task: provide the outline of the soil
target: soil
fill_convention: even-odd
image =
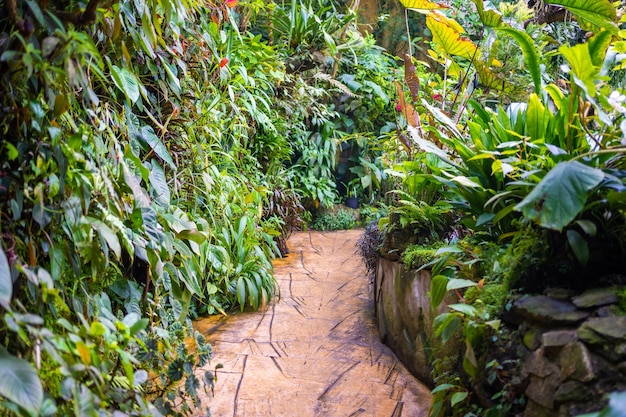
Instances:
[[[280,285],[280,297],[261,311],[211,317],[196,322],[195,327],[206,335],[215,352],[210,365],[203,370],[214,370],[217,375],[214,394],[208,401],[212,417],[306,417],[310,416],[338,417],[361,416],[386,417],[426,417],[431,404],[430,390],[412,376],[387,347],[380,342],[376,326],[370,287],[364,265],[355,253],[355,244],[363,230],[334,232],[297,232],[288,241],[290,255],[275,262],[275,275]],[[224,366],[215,371],[218,363]]]

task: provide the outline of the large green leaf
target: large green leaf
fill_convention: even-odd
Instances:
[[[583,266],[588,264],[589,259],[589,249],[586,241],[576,230],[570,229],[566,233],[569,244],[577,259]]]
[[[510,36],[517,41],[521,48],[525,58],[528,70],[529,70],[534,84],[536,93],[541,96],[542,92],[542,83],[540,63],[539,57],[533,40],[527,33],[520,30],[507,27],[499,27],[498,30]]]
[[[567,60],[575,77],[582,83],[586,91],[591,97],[595,97],[596,89],[595,81],[601,69],[592,64],[592,59],[589,48],[587,44],[579,44],[574,46],[568,46],[564,45],[559,48],[559,51]]]
[[[525,133],[532,140],[544,139],[548,122],[550,116],[537,95],[533,93],[529,98],[526,114]]]
[[[174,170],[176,170],[176,167],[169,152],[167,148],[155,133],[151,126],[144,126],[141,130],[141,135],[139,136],[144,142],[150,146],[154,152]]]
[[[139,98],[140,94],[138,81],[136,77],[132,72],[125,68],[120,68],[115,65],[111,65],[111,74],[114,82],[117,87],[121,90],[131,103],[135,103]]]
[[[515,209],[523,212],[524,216],[535,221],[542,227],[560,231],[573,220],[583,209],[588,197],[588,192],[598,185],[604,177],[603,172],[598,169],[587,166],[577,161],[569,161],[560,163],[551,170],[523,201],[516,205]]]
[[[443,300],[447,291],[446,289],[448,281],[448,278],[442,275],[437,275],[432,278],[430,288],[431,308],[436,309]]]
[[[152,187],[153,193],[157,201],[161,202],[164,206],[169,206],[171,197],[170,191],[165,174],[163,169],[157,160],[153,160],[150,166],[151,168],[149,176],[149,180]]]
[[[0,395],[24,409],[32,414],[38,415],[43,401],[43,391],[41,382],[35,369],[29,362],[11,355],[5,348],[0,346]]]
[[[546,3],[549,3],[562,6],[573,13],[576,17],[580,18],[596,26],[604,28],[616,33],[618,29],[614,22],[616,19],[616,11],[615,9],[609,0],[550,0]]]
[[[0,305],[7,310],[12,298],[12,293],[13,285],[11,275],[10,266],[7,258],[3,249],[0,244]]]
[[[426,23],[433,36],[433,40],[446,55],[453,56],[459,56],[469,60],[473,60],[477,52],[477,46],[468,38],[461,36],[462,28],[460,31],[457,23],[452,20],[439,15],[431,14],[427,16]]]
[[[119,260],[121,256],[121,244],[115,232],[107,225],[101,221],[95,218],[89,216],[85,218],[106,242],[110,250],[111,249]]]

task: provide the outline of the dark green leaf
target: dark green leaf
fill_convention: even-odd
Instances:
[[[430,289],[431,288],[430,294],[431,302],[431,308],[437,308],[441,303],[445,297],[448,278],[442,275],[438,275],[432,278]]]
[[[570,229],[567,232],[567,238],[569,244],[580,264],[584,266],[588,264],[589,258],[589,250],[587,242],[577,231]]]
[[[151,126],[145,126],[141,129],[141,133],[140,137],[154,152],[174,170],[176,170],[176,167],[167,148],[155,133]]]
[[[523,201],[516,205],[515,209],[523,212],[524,216],[535,221],[542,227],[560,231],[573,220],[583,209],[588,197],[588,192],[598,185],[604,177],[602,171],[585,165],[577,161],[569,161],[560,163],[550,171]]]
[[[520,30],[506,27],[501,27],[496,29],[507,34],[517,41],[521,48],[525,58],[528,70],[529,70],[535,87],[535,94],[542,95],[542,83],[540,63],[539,56],[535,47],[535,44],[533,40],[527,33]]]

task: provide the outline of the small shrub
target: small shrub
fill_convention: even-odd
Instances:
[[[311,229],[323,231],[344,230],[355,228],[356,222],[355,215],[350,211],[341,209],[337,211],[325,213],[316,218],[310,225]]]

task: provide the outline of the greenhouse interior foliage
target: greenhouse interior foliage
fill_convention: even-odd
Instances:
[[[520,362],[512,351],[515,330],[504,322],[514,299],[559,288],[578,294],[596,287],[610,287],[617,298],[611,315],[619,324],[626,311],[626,5],[612,1],[398,0],[123,0],[117,1],[3,0],[0,11],[0,379],[0,414],[10,416],[185,416],[205,409],[216,377],[210,369],[212,347],[191,323],[199,317],[261,308],[280,299],[271,260],[288,254],[287,240],[294,231],[364,228],[358,251],[373,274],[380,258],[402,263],[406,269],[426,269],[431,273],[430,301],[433,309],[453,296],[456,302],[433,322],[440,345],[455,338],[462,348],[458,357],[433,362],[433,416],[503,416],[519,414],[527,402],[513,380]],[[626,334],[615,335],[621,376],[604,387],[601,416],[624,415],[626,382]]]

